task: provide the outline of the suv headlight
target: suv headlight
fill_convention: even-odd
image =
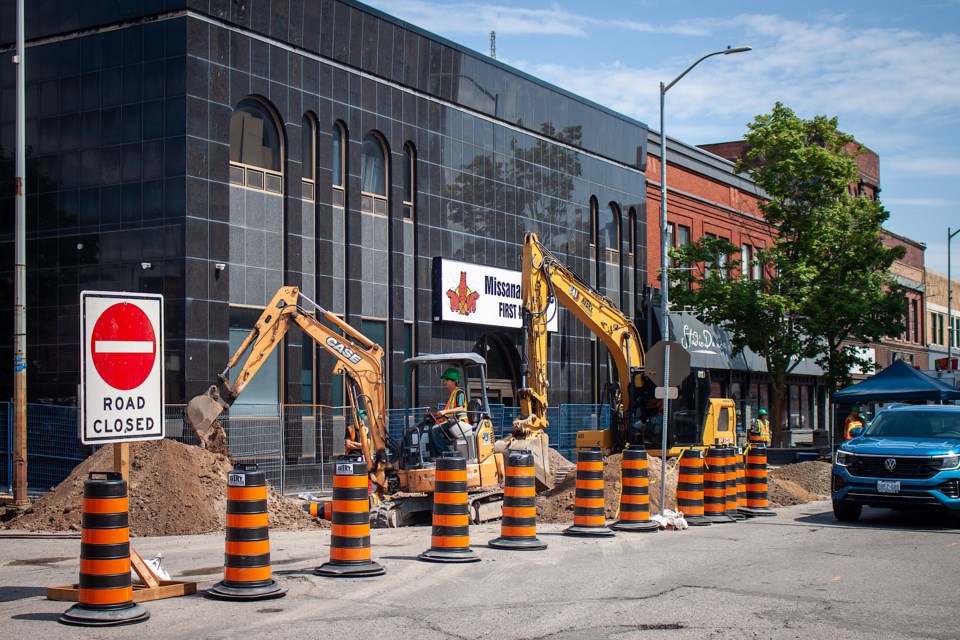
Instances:
[[[836,464],[839,466],[846,467],[850,466],[853,462],[853,455],[847,452],[841,451],[837,451],[836,456]]]
[[[954,470],[960,468],[960,455],[956,454],[951,454],[953,455],[946,456],[941,459],[941,464],[939,468],[941,470]]]

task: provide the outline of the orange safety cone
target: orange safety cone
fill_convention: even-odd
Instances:
[[[540,541],[536,536],[536,498],[534,461],[533,454],[525,450],[512,451],[507,455],[503,511],[500,537],[488,542],[489,547],[510,550],[542,550],[547,548],[547,544]]]
[[[574,508],[574,525],[564,530],[562,534],[569,535],[599,537],[608,537],[616,534],[605,523],[604,481],[603,474],[603,457],[600,448],[582,448],[578,450],[576,476],[576,486]]]
[[[723,450],[725,455],[725,467],[726,471],[725,476],[725,507],[726,515],[737,521],[745,519],[744,515],[738,513],[737,490],[737,477],[735,448],[730,445],[726,445]]]
[[[466,461],[459,451],[444,452],[436,461],[431,548],[417,556],[421,560],[433,562],[451,563],[455,562],[462,563],[479,561],[480,557],[469,547],[469,512],[467,486]]]
[[[650,519],[649,494],[648,461],[646,450],[641,446],[637,448],[628,448],[623,450],[621,468],[621,496],[619,508],[619,520],[610,527],[615,530],[637,532],[659,532],[659,523]]]
[[[111,626],[136,623],[149,619],[151,613],[133,601],[129,539],[127,483],[118,472],[91,472],[84,484],[78,601],[58,618],[59,623],[77,626]],[[100,480],[93,476],[106,476]]]
[[[711,526],[711,520],[705,516],[704,507],[704,451],[692,449],[684,452],[679,460],[679,471],[677,485],[677,506],[690,526]]]
[[[317,519],[329,521],[332,519],[332,502],[327,501],[325,502],[312,502],[304,504],[303,508],[308,514]]]
[[[745,480],[746,507],[738,510],[747,516],[775,516],[775,512],[769,509],[768,494],[767,459],[766,446],[762,443],[751,445],[746,457]]]
[[[278,598],[285,595],[286,590],[273,580],[270,555],[266,476],[256,465],[238,465],[228,474],[227,487],[227,505],[225,545],[224,579],[205,592],[209,597],[222,600],[240,601]]]
[[[314,570],[314,574],[326,577],[371,577],[383,575],[386,569],[371,559],[370,538],[370,508],[367,469],[367,464],[364,458],[358,455],[338,456],[335,466],[331,519],[330,560]]]
[[[725,454],[723,448],[716,446],[712,446],[707,449],[705,460],[704,487],[704,515],[714,524],[730,523],[735,521],[726,514],[726,471]]]

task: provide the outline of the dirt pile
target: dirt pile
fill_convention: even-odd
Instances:
[[[131,536],[187,535],[220,531],[225,527],[226,503],[226,476],[233,466],[226,456],[169,439],[131,443],[128,490]],[[83,485],[90,472],[113,470],[113,447],[104,447],[75,468],[68,478],[32,505],[28,512],[5,524],[5,528],[47,532],[80,531],[83,499]],[[268,506],[271,528],[284,530],[312,528],[316,526],[298,501],[285,499],[268,487]]]
[[[768,473],[768,499],[772,508],[794,505],[825,499],[829,496],[830,463],[813,461],[771,468]],[[571,471],[555,488],[537,496],[538,521],[542,522],[555,523],[573,522],[573,516],[576,482],[576,471]],[[622,456],[618,454],[605,457],[604,464],[605,510],[607,519],[616,519],[620,496],[621,480],[620,471]],[[651,514],[660,512],[661,476],[661,459],[649,457],[648,462],[649,494]],[[669,459],[667,463],[666,488],[666,508],[676,510],[676,489],[678,473],[678,459]]]
[[[772,508],[801,504],[829,498],[830,492],[830,477],[831,467],[830,463],[818,461],[810,461],[768,469],[768,500]]]
[[[543,522],[556,523],[573,522],[573,517],[576,481],[576,471],[572,471],[551,490],[537,496],[538,521]],[[604,458],[604,487],[605,511],[607,519],[616,519],[619,505],[621,486],[621,470],[622,454],[616,454]],[[659,511],[661,487],[661,459],[648,458],[648,471],[651,514]],[[676,481],[677,475],[676,460],[668,461],[666,483],[667,487],[666,500],[668,508],[674,508],[676,501]]]

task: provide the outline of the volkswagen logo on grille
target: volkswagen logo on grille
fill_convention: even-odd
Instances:
[[[897,465],[897,462],[895,458],[887,458],[884,462],[884,468],[890,472],[894,471]]]

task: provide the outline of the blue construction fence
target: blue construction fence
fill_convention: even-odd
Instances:
[[[235,405],[221,419],[235,463],[258,464],[275,488],[286,493],[325,491],[332,486],[334,458],[343,451],[343,440],[349,408],[318,405],[274,405]],[[79,438],[79,408],[70,406],[27,404],[27,462],[28,490],[32,495],[45,493],[65,479],[78,464],[96,451],[98,447],[81,445]],[[575,460],[576,433],[581,430],[609,428],[609,405],[564,404],[547,408],[548,434],[551,446],[569,460]],[[13,480],[13,403],[0,401],[0,490],[10,492]],[[165,409],[165,437],[189,444],[198,444],[196,437],[184,422],[184,405],[167,405]],[[389,435],[399,444],[406,424],[416,425],[428,411],[425,407],[409,410],[398,409],[388,410],[387,423]],[[490,415],[497,439],[510,434],[514,420],[519,416],[519,407],[490,405]]]

